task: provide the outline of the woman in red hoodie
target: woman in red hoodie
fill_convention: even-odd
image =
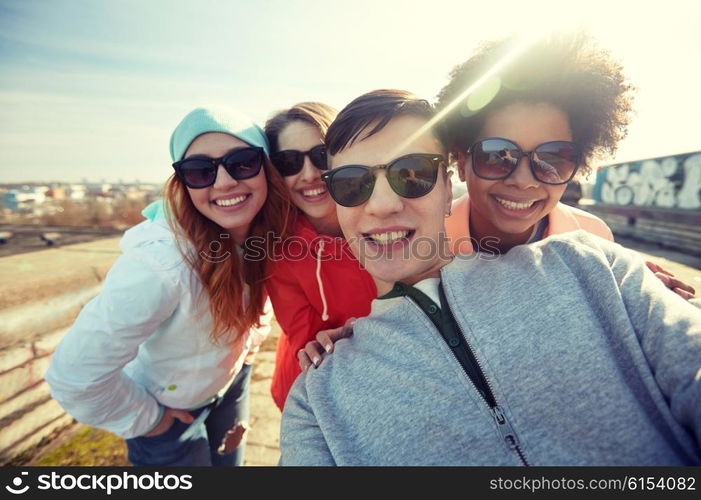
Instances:
[[[291,386],[301,371],[297,359],[297,352],[321,330],[343,326],[349,318],[366,316],[370,311],[370,303],[377,295],[374,281],[353,256],[341,232],[336,215],[336,206],[320,177],[321,173],[328,168],[323,137],[338,111],[327,105],[313,102],[304,102],[276,114],[266,123],[265,130],[271,149],[271,160],[283,177],[298,212],[293,236],[280,245],[266,284],[277,320],[283,331],[278,344],[271,390],[275,402],[281,411]]]

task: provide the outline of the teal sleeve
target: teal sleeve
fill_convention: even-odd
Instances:
[[[166,216],[164,208],[164,200],[160,199],[153,202],[143,209],[141,213],[147,219],[151,221],[161,220],[165,220]]]

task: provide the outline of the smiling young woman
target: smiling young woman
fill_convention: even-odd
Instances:
[[[457,161],[460,180],[467,182],[468,194],[456,201],[446,227],[453,241],[461,240],[460,254],[482,249],[503,254],[517,245],[537,241],[550,235],[582,228],[612,241],[613,235],[603,221],[585,212],[559,202],[572,175],[589,173],[592,161],[599,155],[613,153],[618,143],[626,134],[630,116],[633,87],[627,81],[619,64],[591,38],[583,34],[543,37],[518,59],[506,67],[485,85],[493,87],[495,96],[477,106],[468,97],[446,115],[443,131],[449,148]],[[468,60],[453,69],[450,80],[439,93],[437,106],[440,110],[449,107],[467,87],[495,65],[512,48],[516,38],[486,43]],[[549,167],[560,169],[564,164],[567,177],[538,178],[537,173]],[[544,156],[536,151],[548,144],[559,144]]]
[[[502,254],[519,245],[536,242],[552,235],[583,229],[613,242],[613,234],[604,221],[593,215],[560,202],[569,181],[579,175],[587,175],[596,159],[614,153],[620,140],[627,134],[634,88],[627,80],[620,64],[591,37],[584,33],[573,34],[545,36],[484,85],[490,88],[491,98],[483,101],[466,98],[456,104],[463,91],[501,60],[512,49],[517,39],[486,43],[469,59],[453,69],[450,80],[439,93],[437,108],[451,110],[446,116],[441,130],[457,165],[460,179],[467,183],[467,194],[455,201],[445,227],[454,252],[464,254],[475,251]],[[677,280],[671,281],[669,273],[653,263],[647,264],[660,279],[684,299],[694,298],[694,288]]]
[[[262,282],[267,264],[264,259],[249,259],[243,241],[249,236],[263,237],[267,245],[272,236],[284,237],[290,203],[283,181],[266,158],[267,144],[263,130],[237,111],[197,108],[184,117],[171,136],[170,149],[175,171],[165,186],[165,202],[157,202],[144,211],[149,218],[126,232],[120,244],[123,252],[106,277],[101,293],[86,305],[57,348],[45,377],[53,396],[76,420],[110,431],[125,438],[133,465],[230,466],[243,464],[248,403],[248,386],[252,368],[247,361],[269,329],[270,314]]]
[[[322,173],[328,169],[324,136],[337,111],[324,103],[304,102],[277,113],[266,123],[265,130],[271,146],[271,161],[282,176],[296,210],[293,237],[280,245],[266,284],[277,320],[283,332],[279,339],[271,390],[275,402],[282,411],[289,390],[300,372],[296,353],[308,342],[321,330],[343,326],[350,319],[367,315],[376,292],[372,278],[360,265],[349,250],[347,241],[342,238],[336,212],[336,206],[321,178]]]

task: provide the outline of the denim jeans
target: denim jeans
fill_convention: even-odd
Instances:
[[[253,366],[244,364],[225,394],[208,405],[189,412],[196,418],[191,424],[186,424],[177,419],[165,433],[149,437],[142,436],[126,440],[129,461],[136,466],[239,466],[243,464],[245,448],[245,440],[230,453],[220,454],[218,450],[228,430],[232,429],[237,423],[249,420],[249,383]]]

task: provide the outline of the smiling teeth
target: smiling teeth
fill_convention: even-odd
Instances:
[[[303,196],[310,197],[317,196],[326,192],[326,188],[314,188],[316,189],[311,189],[302,191]]]
[[[410,231],[392,231],[385,233],[376,233],[368,235],[371,239],[379,243],[383,244],[392,243],[400,240],[407,237]]]
[[[236,205],[244,201],[247,197],[248,196],[244,195],[235,198],[215,200],[215,204],[219,206],[229,207],[232,206]]]
[[[532,201],[523,203],[518,203],[503,199],[495,197],[498,202],[502,205],[508,209],[513,210],[524,210],[530,208],[536,201]]]

